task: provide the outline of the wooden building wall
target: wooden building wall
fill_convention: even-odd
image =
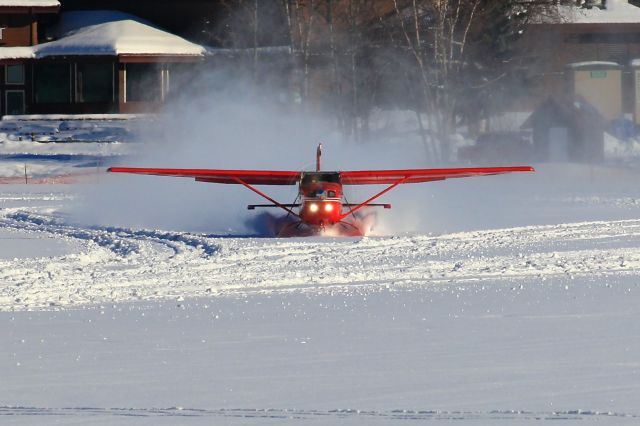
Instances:
[[[532,65],[530,69],[536,86],[528,97],[517,102],[520,110],[532,110],[549,97],[561,94],[569,94],[573,91],[566,70],[567,64],[592,61],[613,62],[621,65],[622,103],[623,112],[628,113],[633,112],[634,98],[634,81],[629,66],[631,60],[640,58],[640,24],[548,24],[532,26],[521,42],[521,48],[530,58]]]
[[[37,19],[35,15],[5,14],[0,14],[0,27],[2,27],[2,38],[0,38],[0,47],[29,46],[37,44]]]

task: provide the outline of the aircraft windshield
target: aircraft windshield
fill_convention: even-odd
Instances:
[[[335,183],[340,183],[340,177],[339,173],[305,173],[302,179],[302,185],[305,185],[322,182]]]

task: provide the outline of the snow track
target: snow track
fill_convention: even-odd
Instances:
[[[577,410],[546,412],[535,412],[511,410],[497,410],[486,412],[423,410],[405,410],[375,411],[348,409],[322,410],[280,409],[273,408],[263,409],[197,409],[177,407],[144,409],[145,408],[103,408],[87,407],[49,408],[0,406],[0,416],[11,416],[30,417],[49,416],[82,418],[103,417],[136,417],[157,418],[161,417],[178,418],[229,418],[252,419],[299,420],[322,419],[333,421],[355,418],[372,421],[448,421],[459,422],[464,420],[509,422],[526,420],[541,421],[556,421],[560,420],[601,422],[610,419],[627,419],[631,421],[639,417],[631,414],[582,410]]]
[[[23,231],[38,236],[71,241],[82,248],[79,253],[49,258],[16,259],[0,261],[0,310],[25,310],[123,301],[194,297],[214,294],[289,291],[293,290],[318,292],[374,290],[384,288],[424,286],[492,280],[546,279],[553,276],[588,277],[630,273],[640,268],[640,220],[593,222],[468,232],[438,236],[427,235],[349,239],[314,238],[298,239],[226,238],[213,235],[111,227],[95,227],[78,225],[46,208],[29,207],[0,209],[0,229]]]

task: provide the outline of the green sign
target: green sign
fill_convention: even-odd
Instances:
[[[590,73],[590,77],[593,78],[606,78],[607,76],[607,71],[591,71]]]

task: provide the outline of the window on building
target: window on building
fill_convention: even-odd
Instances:
[[[5,92],[6,100],[5,98],[6,112],[7,115],[19,115],[25,113],[25,90],[8,90]]]
[[[109,63],[95,63],[93,64],[77,64],[77,86],[76,101],[80,103],[107,103],[113,101],[113,64]]]
[[[34,71],[34,82],[35,102],[40,104],[53,103],[70,103],[71,98],[70,69],[70,65],[66,63],[52,63],[42,64],[35,64]]]
[[[6,84],[11,84],[20,85],[24,84],[25,80],[24,64],[12,64],[10,65],[6,65],[5,70],[6,68],[5,80]]]
[[[126,64],[126,102],[153,102],[160,101],[162,97],[161,69],[155,64]]]
[[[640,34],[636,33],[619,33],[604,32],[600,33],[588,33],[570,34],[565,36],[565,42],[569,43],[596,44],[600,43],[611,44],[637,44],[640,40]]]

